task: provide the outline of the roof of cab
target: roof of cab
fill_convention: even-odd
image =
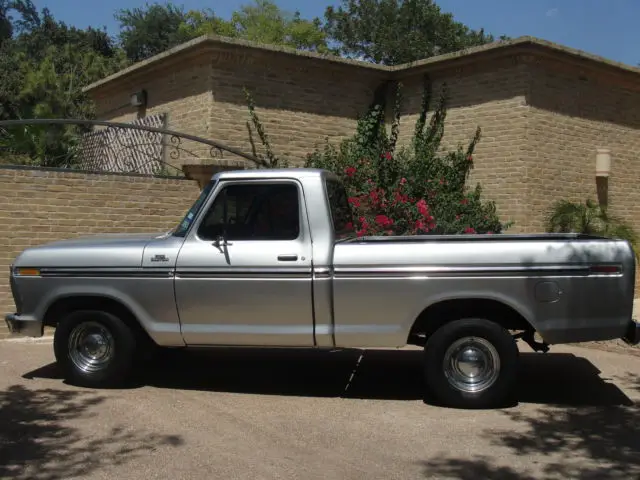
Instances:
[[[327,170],[312,168],[279,168],[277,169],[259,169],[237,170],[220,172],[213,175],[212,180],[247,179],[261,179],[265,178],[269,179],[282,178],[294,178],[296,179],[308,177],[322,177],[337,178],[335,174]]]

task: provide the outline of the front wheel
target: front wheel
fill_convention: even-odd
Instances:
[[[54,333],[54,351],[56,359],[64,374],[65,379],[73,384],[90,387],[112,387],[123,383],[128,379],[132,369],[136,347],[136,339],[130,328],[118,317],[108,312],[84,310],[72,312],[61,318]]]
[[[488,408],[499,406],[507,401],[515,385],[519,352],[516,343],[507,330],[495,323],[484,319],[462,319],[445,324],[430,337],[425,347],[425,378],[428,389],[435,399],[446,406],[457,408]]]

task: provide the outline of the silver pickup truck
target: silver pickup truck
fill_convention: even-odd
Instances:
[[[351,229],[352,215],[343,186],[333,174],[313,168],[227,172],[215,175],[179,224],[170,232],[152,235],[111,235],[61,241],[24,250],[11,266],[10,281],[17,312],[5,317],[11,331],[27,336],[42,336],[44,326],[54,326],[54,353],[69,382],[98,387],[124,382],[140,361],[138,353],[148,348],[230,346],[334,348],[423,346],[427,390],[438,403],[459,408],[488,407],[507,400],[516,379],[518,359],[517,338],[539,351],[553,344],[622,338],[635,345],[640,340],[639,327],[632,319],[635,273],[634,254],[628,242],[575,234],[414,236],[404,237],[356,237]]]

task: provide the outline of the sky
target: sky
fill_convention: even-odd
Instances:
[[[503,34],[514,38],[525,35],[537,37],[635,66],[640,63],[640,29],[637,25],[640,18],[640,0],[436,0],[442,10],[453,14],[455,19],[475,29],[481,28],[497,37]],[[57,19],[81,28],[89,26],[105,27],[110,34],[118,34],[118,25],[114,18],[115,11],[122,8],[142,7],[145,0],[34,0],[34,4],[39,8],[47,7]],[[252,0],[173,0],[174,5],[183,5],[185,10],[211,8],[217,15],[227,18],[241,5]],[[275,0],[282,9],[292,11],[299,10],[303,17],[308,18],[316,16],[322,17],[326,6],[339,4],[339,0]],[[155,0],[146,0],[152,4]]]

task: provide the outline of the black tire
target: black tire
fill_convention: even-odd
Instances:
[[[462,319],[445,324],[432,335],[425,346],[424,366],[426,383],[429,392],[437,402],[448,407],[470,409],[501,407],[509,400],[515,386],[517,375],[519,352],[515,341],[508,331],[496,323],[483,319]],[[447,354],[447,350],[464,337],[476,352],[481,352],[482,358],[490,360],[497,356],[499,362],[490,362],[498,367],[493,369],[494,375],[478,376],[485,379],[486,383],[476,385],[476,392],[469,388],[470,383],[450,381],[449,378],[465,379],[460,376],[456,377],[455,369],[444,367],[445,355],[452,359],[455,355]],[[469,353],[473,350],[461,348]]]
[[[136,348],[136,336],[123,320],[112,314],[104,311],[83,310],[72,312],[61,318],[56,328],[54,336],[54,354],[66,380],[70,383],[75,385],[96,388],[108,388],[123,385],[129,380],[133,370]],[[103,343],[109,347],[110,356],[105,355],[103,364],[99,365],[84,364],[86,368],[82,368],[83,362],[89,357],[79,354],[81,349],[72,347],[77,344],[78,334],[83,330],[88,333],[94,332],[93,338],[108,339]],[[100,332],[99,337],[95,332]]]

